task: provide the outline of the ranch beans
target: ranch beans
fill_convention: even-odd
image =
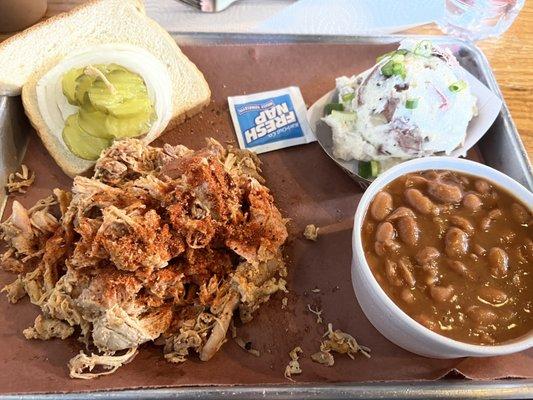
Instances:
[[[499,344],[523,336],[533,329],[533,214],[531,206],[524,204],[512,195],[491,182],[457,172],[436,170],[406,174],[389,183],[375,198],[364,219],[361,233],[363,248],[368,264],[378,283],[392,300],[409,316],[434,332],[462,342],[485,345]]]
[[[401,292],[401,299],[405,302],[411,304],[415,301],[415,299],[414,295],[410,289],[406,288],[403,288]]]
[[[428,264],[438,259],[440,255],[440,252],[434,247],[428,246],[420,250],[416,255],[416,260],[420,265]]]
[[[391,213],[388,217],[387,220],[391,221],[404,217],[410,217],[414,219],[416,219],[416,215],[415,214],[410,208],[404,207],[399,207]]]
[[[370,213],[375,220],[380,221],[384,220],[390,213],[393,208],[393,202],[392,198],[390,194],[386,192],[379,192],[375,197],[370,208]]]
[[[517,203],[513,203],[511,207],[511,212],[513,217],[518,223],[523,224],[527,223],[530,218],[530,214],[529,213],[525,207]]]
[[[484,248],[478,244],[474,244],[472,247],[473,253],[480,257],[485,256],[487,252],[485,248]]]
[[[466,278],[470,279],[474,279],[473,274],[463,262],[456,260],[448,260],[448,264],[449,268],[458,274]]]
[[[453,216],[450,216],[450,223],[455,226],[461,229],[469,235],[469,236],[474,234],[475,230],[473,226],[468,219],[465,218],[460,216],[455,215],[451,215]]]
[[[455,258],[459,258],[467,254],[468,246],[468,236],[465,232],[460,229],[456,227],[450,227],[447,232],[445,238],[445,251],[448,257]]]
[[[473,319],[476,324],[481,326],[485,326],[493,324],[497,321],[498,315],[494,311],[487,307],[476,306],[472,306],[467,309],[467,313],[469,317]]]
[[[490,211],[489,212],[486,217],[484,217],[481,221],[480,226],[482,230],[487,231],[489,230],[493,222],[493,221],[502,216],[502,211],[498,209],[494,209]]]
[[[430,288],[430,294],[433,299],[438,303],[447,302],[451,300],[454,294],[454,290],[452,286],[434,286]]]
[[[478,297],[484,301],[493,305],[498,305],[506,302],[508,297],[506,293],[499,289],[492,287],[484,286],[479,289],[478,293]]]
[[[506,275],[509,267],[508,266],[509,258],[506,252],[502,249],[498,247],[494,247],[489,250],[488,257],[489,262],[493,276],[502,277]]]
[[[395,236],[395,231],[393,225],[389,222],[384,222],[380,224],[379,224],[377,229],[376,232],[376,240],[380,242],[385,242],[389,240],[393,240]]]
[[[474,183],[474,187],[477,192],[481,194],[485,194],[490,192],[491,188],[490,184],[489,183],[483,180],[476,180]]]
[[[419,189],[410,188],[405,191],[405,196],[409,204],[417,211],[422,214],[428,214],[432,213],[435,207],[432,201],[426,196],[421,193]]]
[[[455,203],[460,202],[463,196],[461,189],[455,185],[433,180],[428,183],[428,192],[432,198],[440,202],[445,203]]]
[[[425,273],[425,284],[428,286],[432,286],[439,282],[439,269],[436,265],[430,264],[424,264],[422,268]]]
[[[376,241],[374,247],[375,251],[380,257],[385,255],[389,253],[395,253],[400,247],[400,246],[396,241],[392,240],[389,240],[384,242]]]
[[[405,281],[409,287],[414,287],[416,282],[415,278],[412,272],[413,267],[408,257],[403,257],[399,259],[398,265],[400,273]]]
[[[387,278],[392,285],[397,286],[402,286],[402,281],[398,274],[398,268],[397,263],[394,262],[388,259],[386,260],[385,261],[385,270]]]
[[[415,246],[417,244],[419,237],[419,230],[418,226],[416,222],[413,218],[409,217],[401,217],[397,222],[398,229],[398,233],[399,237],[402,241],[404,243],[411,246]]]
[[[463,205],[464,207],[472,212],[477,212],[482,206],[482,202],[480,198],[475,194],[471,193],[464,195],[463,201]]]

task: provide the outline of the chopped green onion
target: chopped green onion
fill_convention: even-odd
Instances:
[[[336,120],[344,123],[348,123],[350,124],[355,122],[356,120],[356,116],[355,112],[343,111],[332,110],[331,115],[331,117],[335,118]]]
[[[394,62],[391,60],[390,59],[381,69],[381,71],[383,75],[388,77],[393,75],[393,68]]]
[[[410,52],[409,51],[405,49],[398,49],[384,54],[378,57],[377,56],[376,63],[378,63],[387,57],[393,57],[396,55],[406,56],[405,55]]]
[[[392,66],[393,73],[394,75],[398,75],[405,79],[406,75],[406,71],[405,64],[401,63],[394,63],[393,68]]]
[[[405,57],[406,56],[400,53],[396,52],[391,58],[391,62],[392,61],[396,63],[399,63],[404,61]]]
[[[405,65],[401,62],[397,62],[391,59],[391,60],[386,63],[381,69],[382,74],[387,77],[393,76],[394,75],[398,75],[405,79],[406,75],[406,70]]]
[[[423,40],[417,44],[414,50],[414,54],[426,57],[428,57],[431,55],[433,46],[432,45],[431,41],[427,40]]]
[[[416,109],[418,106],[418,99],[410,99],[406,100],[406,105],[405,105],[407,109]]]
[[[342,103],[330,103],[326,105],[324,109],[324,114],[327,115],[332,114],[330,113],[334,110],[339,111],[344,111],[344,107]]]
[[[449,86],[449,90],[452,92],[458,92],[466,88],[467,87],[467,83],[463,80],[460,80],[454,83]]]
[[[348,102],[352,101],[355,97],[355,93],[347,93],[343,95],[342,96],[342,101],[344,102]]]
[[[358,172],[360,176],[366,179],[370,179],[374,178],[378,176],[380,172],[380,165],[379,161],[371,160],[373,161],[359,161],[358,166]]]

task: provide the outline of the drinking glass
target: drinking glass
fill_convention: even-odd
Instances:
[[[445,4],[446,8],[444,21],[439,24],[440,28],[446,33],[452,35],[461,37],[472,40],[477,40],[486,38],[499,36],[505,32],[512,24],[525,2],[525,0],[445,0]]]

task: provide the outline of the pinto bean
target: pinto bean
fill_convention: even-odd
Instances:
[[[374,252],[379,256],[381,257],[387,254],[387,248],[384,242],[376,241],[374,244]]]
[[[505,243],[509,244],[513,242],[515,240],[516,236],[517,235],[515,231],[508,229],[504,229],[500,234],[500,243]]]
[[[407,288],[403,288],[400,294],[401,299],[405,302],[409,304],[410,304],[414,303],[415,299],[415,297],[411,290]]]
[[[502,249],[498,247],[492,247],[489,251],[488,255],[488,259],[492,274],[497,277],[502,277],[506,275],[508,271],[508,266],[509,258],[506,252]]]
[[[487,182],[483,180],[476,180],[474,183],[474,187],[477,192],[481,194],[485,194],[489,192],[491,189],[491,185]]]
[[[456,227],[450,227],[447,232],[445,236],[445,251],[448,257],[455,258],[459,258],[467,254],[468,246],[468,237],[466,233],[462,230]]]
[[[380,221],[384,219],[389,215],[393,208],[393,203],[392,196],[387,192],[381,190],[375,197],[370,207],[370,214],[375,220]]]
[[[442,203],[457,203],[461,201],[463,196],[462,190],[458,186],[440,181],[430,181],[428,184],[428,194],[436,200]]]
[[[376,241],[374,247],[375,252],[379,257],[383,256],[389,253],[393,253],[397,251],[401,246],[394,240],[388,240],[384,242]]]
[[[395,237],[395,233],[394,226],[389,222],[384,222],[380,224],[379,224],[377,228],[375,237],[377,241],[381,242],[385,242],[389,240],[393,240]]]
[[[492,287],[486,286],[482,286],[478,291],[478,297],[483,300],[494,305],[502,304],[506,302],[508,297],[506,293],[499,289]]]
[[[424,264],[422,268],[426,273],[425,282],[428,286],[432,286],[439,281],[439,270],[437,266],[432,264]]]
[[[498,315],[493,311],[488,308],[484,307],[476,306],[472,306],[467,309],[467,314],[477,325],[484,326],[490,325],[495,323],[498,319]]]
[[[409,187],[417,185],[424,185],[428,182],[427,178],[422,176],[413,174],[409,174],[406,178],[405,183],[405,187]]]
[[[485,248],[484,248],[478,244],[474,244],[472,247],[473,253],[480,257],[485,256],[487,252]]]
[[[385,263],[385,271],[387,278],[392,286],[402,286],[402,281],[398,273],[398,267],[397,263],[392,261],[386,258]]]
[[[413,218],[409,217],[402,217],[397,221],[398,232],[399,238],[406,244],[411,246],[415,246],[418,242],[420,230],[419,230],[417,222]]]
[[[387,219],[388,221],[392,221],[398,219],[402,217],[410,217],[416,219],[416,215],[415,214],[410,208],[401,206],[402,207],[399,207],[390,214]]]
[[[453,286],[449,285],[447,286],[432,286],[430,289],[430,294],[432,298],[436,301],[440,303],[447,302],[451,300],[454,294],[454,290]]]
[[[440,252],[434,247],[428,246],[417,252],[415,259],[418,263],[422,265],[430,263],[436,260],[440,256]]]
[[[447,220],[439,216],[434,216],[436,217],[433,217],[432,221],[437,229],[436,228],[438,237],[442,237],[445,233],[448,227],[448,225]]]
[[[455,215],[451,215],[453,216],[450,216],[450,223],[455,226],[461,229],[465,232],[470,236],[472,236],[475,232],[475,230],[473,226],[468,219],[465,218],[460,216]]]
[[[416,283],[416,281],[412,271],[413,267],[408,257],[401,257],[398,263],[399,272],[404,280],[409,286],[410,287],[414,287]]]
[[[468,177],[464,176],[460,176],[459,178],[460,182],[464,185],[468,185],[470,183],[470,179]]]
[[[435,210],[435,206],[432,201],[419,190],[414,188],[410,188],[405,191],[405,196],[408,202],[414,209],[423,214],[430,214]]]
[[[513,203],[511,207],[511,212],[513,219],[517,222],[521,224],[525,224],[529,221],[530,217],[530,213],[529,212],[525,207],[520,204],[516,203]]]
[[[481,208],[483,204],[480,198],[475,194],[471,193],[464,195],[462,203],[465,208],[472,212],[476,212]]]
[[[447,264],[449,267],[451,269],[458,274],[469,279],[474,279],[474,275],[473,274],[470,270],[463,262],[456,260],[447,260]]]
[[[483,218],[480,223],[480,226],[482,230],[487,231],[489,230],[492,223],[495,220],[503,215],[502,211],[499,209],[494,209],[490,211],[489,211],[486,217]]]

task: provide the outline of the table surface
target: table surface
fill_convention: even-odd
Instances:
[[[533,118],[529,115],[533,107],[533,69],[529,63],[533,63],[533,1],[526,1],[525,6],[512,27],[501,38],[484,40],[477,43],[488,58],[515,123],[517,127],[530,159],[533,159]],[[223,13],[212,15],[203,15],[180,3],[172,0],[145,0],[147,13],[167,29],[172,31],[199,30],[213,30],[217,25],[228,31],[245,31],[260,20],[260,16],[271,15],[295,0],[286,0],[244,1],[240,4],[231,7]],[[85,0],[49,0],[47,17],[68,10]],[[405,32],[416,34],[441,34],[440,30],[432,24],[411,29]],[[257,13],[257,7],[262,7],[262,13]],[[208,18],[210,23],[202,23],[204,18]],[[231,17],[225,16],[224,13],[232,13]],[[8,36],[0,36],[0,41]]]

